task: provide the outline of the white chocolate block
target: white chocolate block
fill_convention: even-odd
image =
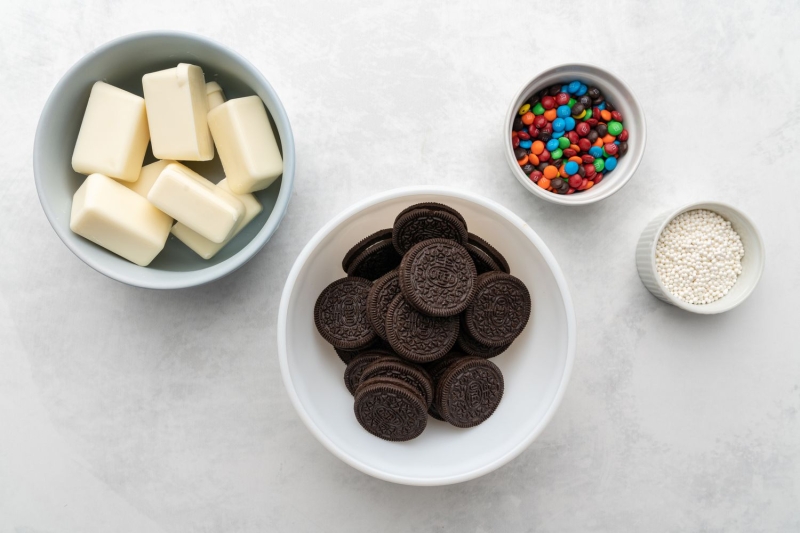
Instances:
[[[207,99],[209,111],[220,105],[226,101],[224,93],[218,83],[214,82],[210,82],[206,84]]]
[[[144,99],[136,95],[102,82],[96,82],[92,88],[72,157],[72,166],[75,171],[84,174],[101,173],[107,176],[126,181],[135,181],[139,174],[150,137]]]
[[[153,154],[159,159],[202,161],[211,160],[214,156],[214,147],[207,124],[208,105],[203,70],[198,66],[182,63],[174,68],[147,74],[142,78],[142,82],[149,125]]]
[[[243,98],[232,99],[216,107],[208,113],[208,122],[231,190],[238,194],[258,191],[267,188],[284,172],[282,158],[263,103],[257,95]]]
[[[245,212],[244,204],[232,194],[221,188],[180,163],[171,163],[164,168],[148,194],[148,200],[159,209],[204,237],[216,243],[222,243],[230,234]]]
[[[235,196],[245,205],[245,214],[236,225],[230,236],[221,243],[215,243],[207,239],[180,222],[174,225],[171,231],[175,236],[204,259],[210,259],[215,255],[226,245],[264,209],[256,198],[251,194],[247,193]],[[223,179],[216,186],[233,194],[227,183],[227,179]]]
[[[122,257],[140,266],[147,266],[164,247],[172,225],[172,219],[143,198],[118,182],[101,174],[96,173],[89,175],[74,196],[71,210],[70,227],[72,231]]]
[[[146,199],[150,190],[154,184],[163,169],[169,164],[176,163],[176,161],[170,160],[161,160],[142,167],[141,171],[138,178],[135,182],[119,182]]]

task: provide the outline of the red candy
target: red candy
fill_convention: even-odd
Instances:
[[[587,122],[579,122],[575,127],[575,131],[579,137],[584,137],[590,133],[591,127]]]
[[[619,122],[623,121],[623,119],[622,115],[619,111],[615,110],[611,112],[611,115],[612,119]]]
[[[542,115],[538,115],[540,116],[535,117],[533,124],[536,128],[541,128],[545,126],[548,122],[547,119]]]
[[[528,128],[528,132],[531,137],[531,138],[535,138],[539,135],[539,131],[536,126],[532,124]]]
[[[518,133],[518,138],[522,140],[530,140],[531,138],[528,132],[523,130],[520,130]]]
[[[538,157],[541,163],[542,162],[546,162],[550,160],[551,156],[549,151],[545,149]]]
[[[574,149],[567,148],[563,150],[563,156],[568,159],[577,155],[577,153]]]
[[[588,152],[593,144],[586,138],[581,138],[583,139],[579,139],[578,143],[577,143],[579,147],[582,152]],[[594,159],[593,157],[592,160]]]
[[[559,106],[566,105],[569,103],[570,97],[567,93],[561,92],[555,96],[555,103]]]
[[[583,182],[583,180],[579,175],[575,174],[576,175],[572,175],[569,179],[569,185],[571,188],[575,188],[580,187]]]
[[[591,178],[596,174],[596,170],[593,164],[585,164],[584,167],[585,175],[587,178]]]
[[[616,144],[612,143],[608,143],[604,145],[604,149],[606,153],[610,156],[614,156],[616,155],[618,151],[618,147]]]
[[[602,179],[603,178],[603,174],[601,173],[597,173],[593,179],[593,180],[595,184],[599,183]]]
[[[519,145],[520,140],[518,136],[516,136],[516,135],[512,137],[512,146],[513,148],[517,148]]]
[[[534,183],[538,183],[539,179],[541,179],[543,175],[540,171],[535,171],[530,174],[530,178]]]
[[[623,129],[623,130],[618,137],[619,142],[624,142],[628,141],[629,133],[627,129]]]
[[[577,144],[579,139],[579,138],[578,134],[574,131],[568,131],[566,135],[569,140],[570,140],[570,144]]]
[[[553,109],[555,106],[555,100],[553,97],[549,96],[544,96],[541,100],[542,107],[546,110]]]
[[[581,157],[583,163],[586,164],[591,164],[593,163],[595,158],[592,156],[588,154],[583,154]],[[584,150],[587,151],[589,150]]]

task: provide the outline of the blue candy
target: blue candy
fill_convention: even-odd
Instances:
[[[546,146],[547,150],[552,152],[553,151],[558,148],[559,148],[559,143],[557,139],[558,138],[552,138],[547,142]]]
[[[567,131],[571,131],[575,128],[576,122],[574,118],[570,117],[567,117],[563,119],[565,123],[565,130]]]
[[[571,114],[571,108],[567,105],[562,105],[557,108],[557,116],[563,118],[569,117]]]
[[[605,171],[609,172],[614,170],[616,168],[617,164],[617,158],[613,157],[608,157],[605,161]]]
[[[581,96],[585,95],[588,90],[588,87],[584,84],[580,84],[580,88],[578,90],[575,94],[577,96]]]
[[[562,85],[561,90],[561,92],[567,93],[568,91],[568,85]]]
[[[565,135],[565,132],[563,131],[554,131],[551,136],[553,140],[554,139],[558,139]]]
[[[565,164],[565,170],[569,175],[573,175],[577,173],[578,171],[578,165],[575,161],[570,161]]]
[[[581,83],[578,81],[572,81],[568,86],[568,91],[570,94],[574,94],[580,89]]]
[[[561,118],[556,118],[552,123],[552,127],[554,131],[564,131],[565,129],[565,119]]]
[[[620,145],[620,141],[615,140],[614,143],[614,144],[619,145]]]
[[[532,141],[530,140],[523,140],[519,142],[519,145],[521,148],[528,149],[531,147],[532,143]]]
[[[603,151],[601,147],[595,146],[594,146],[590,148],[589,153],[592,157],[597,158],[601,157],[603,155]]]
[[[606,104],[604,100],[599,106],[597,106],[600,111],[604,110],[606,108]]]

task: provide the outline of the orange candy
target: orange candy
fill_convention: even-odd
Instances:
[[[568,147],[571,149],[577,152],[579,152],[581,151],[579,146],[575,144],[572,144]]]
[[[528,112],[523,115],[522,114],[521,121],[526,125],[530,125],[533,123],[534,119],[534,115],[532,112],[528,111]]]
[[[583,163],[582,159],[581,158],[577,156],[572,156],[574,157],[570,157],[568,161],[572,161],[578,163],[576,164],[582,165]]]
[[[544,189],[548,189],[550,186],[551,180],[545,177],[541,177],[543,178],[540,178],[538,182],[537,181],[538,186]],[[552,167],[547,167],[550,168]]]
[[[560,168],[559,169],[559,175],[562,176],[567,176],[567,174],[565,168],[565,164],[562,164]]]
[[[593,145],[594,146],[601,147],[605,144],[601,138],[598,138]]]
[[[591,189],[594,184],[594,182],[592,181],[588,181],[584,189],[585,190]]]
[[[548,179],[547,184],[549,187],[550,182],[549,180],[553,179],[558,176],[558,171],[554,165],[548,165],[543,171],[543,176]]]
[[[543,142],[539,140],[538,140],[534,142],[533,143],[531,147],[531,153],[537,155],[537,156],[541,154],[544,150],[545,146]]]
[[[615,137],[610,135],[607,135],[602,138],[603,142],[603,144],[609,144],[614,143],[615,139]]]
[[[604,109],[600,113],[602,119],[607,122],[611,120],[612,116],[610,112],[609,111]]]
[[[518,160],[518,164],[521,166],[522,166],[526,165],[529,161],[529,159],[528,155],[525,155],[523,158]]]
[[[538,166],[540,163],[540,161],[536,154],[530,153],[532,154],[528,154],[528,161],[529,163],[535,165],[533,166]]]
[[[549,122],[551,122],[557,118],[557,112],[555,108],[554,109],[546,110],[543,115]]]

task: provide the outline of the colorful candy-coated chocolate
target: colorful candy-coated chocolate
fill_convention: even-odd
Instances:
[[[624,156],[628,149],[629,133],[622,124],[622,113],[605,99],[600,89],[575,80],[565,84],[553,85],[534,94],[517,109],[512,121],[511,143],[520,168],[529,179],[543,189],[556,194],[574,194],[590,189],[602,180],[605,172],[613,171],[618,163],[618,158]]]

